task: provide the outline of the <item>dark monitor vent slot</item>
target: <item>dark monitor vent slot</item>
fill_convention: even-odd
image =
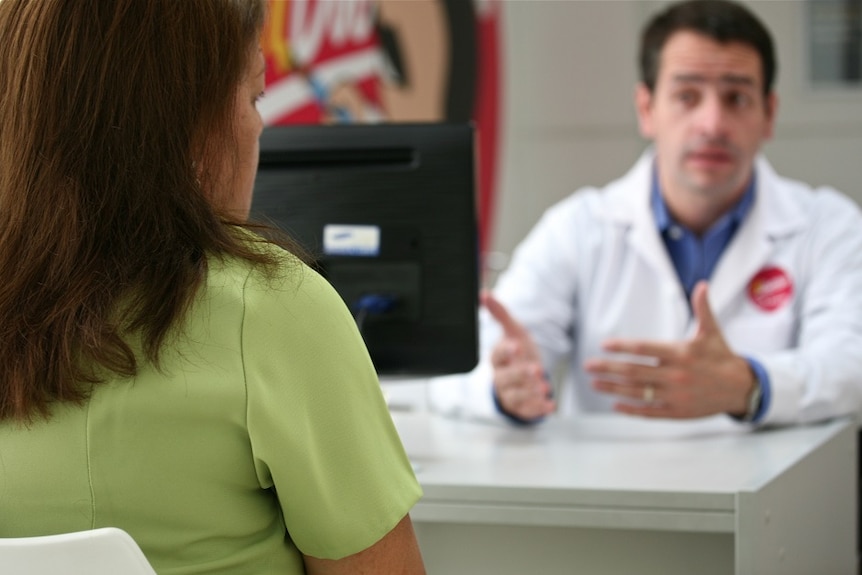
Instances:
[[[414,166],[418,155],[416,149],[408,148],[346,149],[296,150],[260,151],[259,167],[263,169],[272,168],[283,170],[318,170],[324,168],[342,169],[361,168],[388,169],[406,169]]]

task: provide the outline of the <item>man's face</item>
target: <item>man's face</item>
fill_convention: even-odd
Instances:
[[[762,143],[771,137],[776,103],[774,95],[764,96],[762,67],[759,54],[753,47],[737,42],[721,44],[704,35],[681,30],[670,37],[663,48],[656,85],[652,94],[643,84],[638,87],[637,104],[641,133],[655,142],[660,179],[665,194],[681,202],[688,198],[698,204],[721,210],[728,207],[739,198],[751,176],[753,163]]]

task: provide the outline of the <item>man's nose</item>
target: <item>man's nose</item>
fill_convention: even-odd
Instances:
[[[697,113],[697,127],[702,134],[712,137],[721,136],[725,135],[728,127],[728,111],[721,99],[718,95],[712,95],[703,99]]]

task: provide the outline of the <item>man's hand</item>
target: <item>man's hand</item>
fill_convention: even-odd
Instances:
[[[551,386],[545,376],[540,355],[536,346],[526,329],[511,316],[502,304],[487,291],[482,291],[481,302],[501,326],[503,330],[503,336],[493,349],[491,359],[493,368],[494,388],[498,401],[505,412],[520,419],[530,420],[544,416],[554,411],[556,406],[551,397]]]
[[[692,307],[698,327],[695,336],[689,341],[670,343],[628,340],[607,340],[603,346],[607,352],[631,354],[653,359],[651,364],[605,359],[589,359],[585,365],[585,370],[594,376],[593,387],[598,391],[619,396],[625,399],[614,406],[617,411],[633,415],[667,418],[691,418],[707,416],[719,413],[744,414],[747,408],[747,399],[756,382],[747,360],[733,353],[726,343],[708,303],[706,282],[701,281],[695,287],[692,294]]]

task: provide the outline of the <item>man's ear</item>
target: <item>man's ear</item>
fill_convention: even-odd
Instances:
[[[768,140],[772,138],[774,131],[774,127],[778,109],[779,101],[778,97],[775,91],[772,91],[766,96],[765,103],[766,125],[764,131],[764,139]]]
[[[649,88],[643,82],[639,82],[636,87],[635,98],[635,105],[638,118],[639,130],[642,136],[647,139],[652,139],[654,136],[652,99],[653,95]]]

